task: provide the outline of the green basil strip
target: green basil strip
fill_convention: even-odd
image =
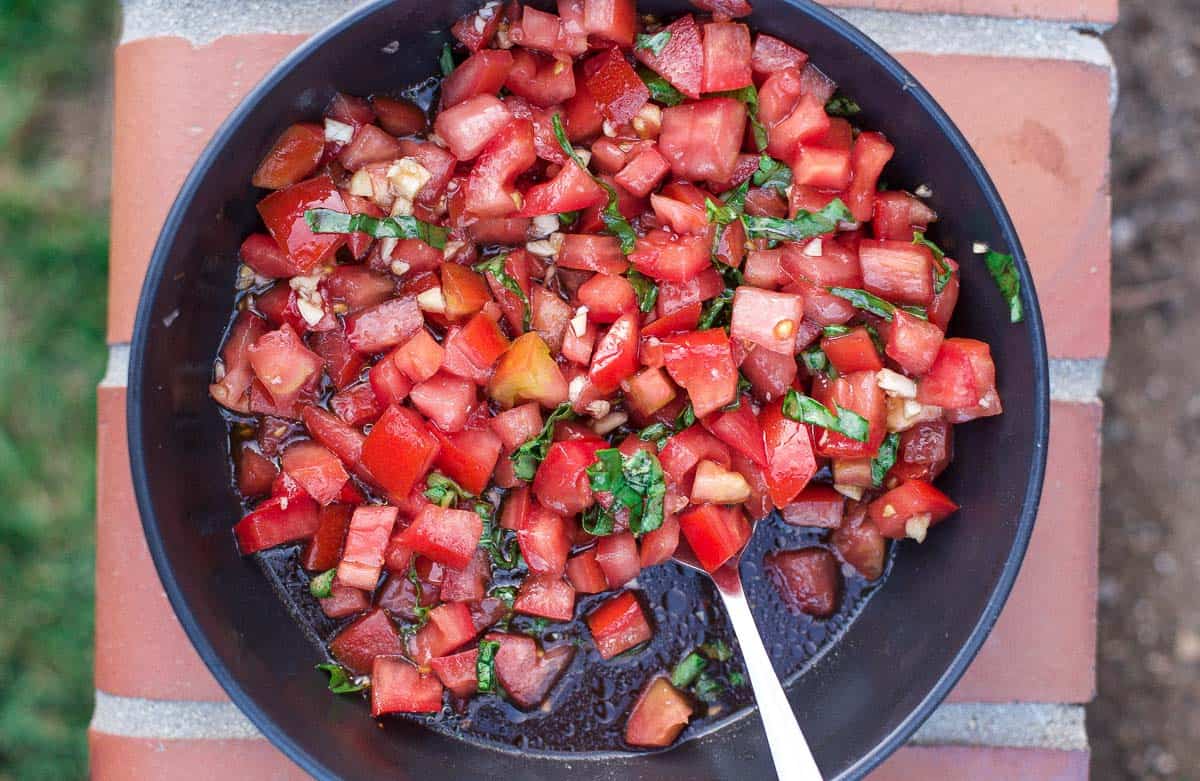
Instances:
[[[520,300],[524,307],[523,321],[523,330],[528,331],[531,326],[531,307],[529,299],[516,279],[506,271],[505,264],[508,254],[504,253],[492,257],[474,265],[472,268],[479,273],[491,274],[502,287],[512,293]]]
[[[867,441],[869,433],[869,425],[866,419],[854,411],[845,409],[835,404],[836,414],[814,399],[791,389],[786,394],[782,411],[785,416],[796,421],[812,424],[840,434],[856,441],[863,442]]]
[[[763,153],[760,158],[759,166],[752,176],[752,181],[755,186],[777,190],[780,193],[786,195],[787,189],[792,183],[792,172],[790,167],[785,163],[776,160]]]
[[[634,289],[638,302],[639,310],[644,313],[650,313],[654,308],[658,298],[659,290],[656,284],[650,278],[632,268],[626,273],[626,277]]]
[[[673,686],[683,689],[692,685],[704,670],[707,665],[707,660],[698,653],[692,652],[676,665],[669,678]]]
[[[636,451],[632,456],[626,456],[614,448],[596,451],[596,462],[586,469],[592,490],[611,493],[615,505],[619,504],[629,510],[629,528],[637,536],[660,528],[664,518],[665,478],[661,465],[656,457],[643,450]]]
[[[306,223],[314,233],[333,233],[344,234],[364,232],[376,238],[393,238],[418,239],[437,249],[444,249],[448,235],[445,228],[420,221],[414,217],[406,215],[378,218],[363,214],[349,214],[323,208],[307,210],[304,215]]]
[[[653,34],[638,34],[635,38],[635,48],[649,51],[656,56],[660,55],[672,37],[672,33],[668,30],[663,30]]]
[[[517,477],[523,480],[532,480],[536,472],[538,466],[545,458],[551,443],[554,427],[557,422],[573,418],[575,414],[569,402],[564,402],[557,407],[546,420],[539,435],[522,444],[512,453],[510,457],[514,464],[514,471]]]
[[[618,197],[614,188],[591,173],[568,139],[560,115],[556,113],[552,117],[552,125],[557,142],[565,154],[607,192],[608,201],[600,216],[608,232],[619,239],[623,253],[627,255],[634,251],[637,239],[637,235],[632,226],[620,212]]]
[[[330,691],[336,694],[354,693],[364,690],[367,684],[363,683],[355,683],[347,670],[340,665],[331,663],[316,664],[315,669],[328,673],[329,677],[328,687]]]
[[[333,580],[336,574],[336,568],[326,571],[314,577],[310,580],[309,587],[310,594],[317,599],[331,597],[331,589]]]
[[[827,371],[831,366],[826,355],[817,343],[800,352],[801,358],[805,366],[810,372],[815,374]]]
[[[486,639],[479,642],[476,665],[477,681],[477,691],[481,693],[494,693],[497,688],[497,683],[494,666],[496,654],[500,647],[500,642]]]
[[[757,90],[753,85],[749,85],[739,89],[713,93],[713,96],[732,98],[744,103],[747,108],[747,112],[755,142],[756,148],[761,152],[766,149],[768,142],[768,135],[765,127],[758,117],[759,104]]]
[[[864,290],[840,287],[830,287],[828,292],[848,301],[857,308],[880,317],[888,321],[893,319],[896,306]]]
[[[427,489],[423,494],[427,499],[443,508],[448,507],[455,503],[460,499],[470,499],[474,495],[462,488],[454,481],[438,472],[431,472],[426,479]]]
[[[1009,305],[1011,323],[1020,323],[1024,318],[1023,307],[1020,296],[1020,279],[1017,272],[1014,259],[1011,255],[988,250],[985,260],[988,270]]]
[[[713,661],[722,662],[729,661],[733,655],[732,650],[721,638],[713,641],[702,644],[699,648],[700,653]]]
[[[924,232],[914,231],[913,245],[924,246],[929,249],[934,258],[937,269],[935,273],[935,293],[941,293],[949,282],[953,274],[953,270],[945,260],[945,253],[933,242],[926,238]]]
[[[675,422],[675,428],[680,431],[696,423],[696,418],[693,407],[690,402],[677,415]]]
[[[834,338],[848,334],[852,330],[850,327],[843,325],[831,325],[823,327],[823,336],[826,338]]]
[[[904,305],[899,308],[910,315],[922,320],[928,321],[928,314],[925,308],[913,305]]]
[[[795,218],[789,219],[761,216],[745,216],[743,219],[749,238],[764,238],[785,241],[800,241],[835,231],[841,221],[853,221],[853,215],[841,200],[836,198],[818,212],[800,210]]]
[[[839,117],[849,117],[857,114],[861,112],[861,108],[858,103],[848,96],[839,92],[830,98],[825,105],[825,110],[828,115]]]
[[[668,107],[672,107],[683,103],[686,97],[663,77],[644,66],[639,66],[636,73],[649,90],[651,100]]]
[[[475,511],[481,518],[483,527],[479,544],[482,549],[489,554],[494,566],[501,569],[512,569],[518,566],[520,562],[520,556],[518,544],[515,533],[502,527],[495,521],[493,507],[485,502],[476,502]]]
[[[894,432],[888,434],[883,441],[877,454],[871,461],[871,471],[873,486],[877,488],[882,486],[887,473],[896,463],[898,452],[900,435]]]
[[[637,436],[639,440],[653,442],[661,448],[667,438],[671,436],[673,431],[670,427],[663,423],[659,422],[650,425],[640,431]]]
[[[581,514],[581,525],[585,532],[594,536],[606,536],[612,534],[615,528],[615,518],[612,512],[598,504],[594,504]]]
[[[716,327],[723,327],[729,324],[732,313],[732,303],[734,295],[734,290],[730,288],[725,288],[722,293],[705,304],[697,326],[697,330],[704,330]]]

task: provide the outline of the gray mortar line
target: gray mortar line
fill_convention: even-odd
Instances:
[[[1087,748],[1083,708],[1071,705],[1027,703],[997,704],[971,703],[943,704],[910,740],[913,745],[951,745],[1064,750],[1082,750]],[[195,739],[259,739],[262,733],[230,702],[169,701],[115,696],[96,690],[96,701],[91,726],[94,731],[121,737],[170,740]]]

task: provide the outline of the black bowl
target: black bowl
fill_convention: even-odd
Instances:
[[[356,699],[330,695],[311,669],[321,652],[284,607],[253,560],[239,558],[229,531],[241,508],[227,480],[227,444],[221,417],[205,392],[228,313],[238,244],[258,223],[250,174],[279,131],[296,120],[318,116],[335,89],[355,94],[385,93],[430,76],[452,21],[477,5],[477,0],[432,4],[375,1],[348,15],[301,46],[256,88],[221,127],[191,173],[166,220],[143,289],[132,348],[128,401],[129,441],[135,489],[148,543],[168,596],[186,632],[221,685],[264,734],[307,771],[321,778],[480,778],[565,779],[582,771],[594,779],[769,778],[772,766],[757,718],[731,717],[722,728],[661,754],[530,755],[467,743],[399,719],[380,729]],[[820,655],[790,688],[791,701],[827,778],[859,778],[904,742],[951,689],[986,638],[1014,581],[1031,532],[1043,478],[1048,426],[1048,380],[1042,325],[1031,278],[1012,224],[989,178],[964,138],[924,89],[880,47],[838,17],[807,0],[758,0],[750,24],[800,46],[862,106],[861,125],[885,132],[898,149],[884,176],[896,187],[932,186],[931,204],[943,217],[934,235],[962,263],[962,299],[952,332],[986,340],[992,345],[1006,414],[960,427],[956,433],[957,458],[940,483],[964,508],[920,546],[907,543],[890,576],[833,646]],[[1009,324],[1007,307],[971,246],[975,240],[1013,252],[1021,278],[1026,319],[1021,325]],[[652,0],[642,8],[662,13],[684,11],[683,4]]]

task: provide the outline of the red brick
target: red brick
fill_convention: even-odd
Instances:
[[[98,435],[95,666],[95,685],[110,694],[158,699],[223,700],[225,695],[195,651],[176,618],[162,588],[145,541],[131,484],[125,422],[125,389],[100,387],[98,394]]]
[[[869,781],[912,781],[916,779],[936,779],[940,781],[1013,781],[1020,779],[1043,781],[1087,781],[1089,754],[1085,751],[1063,751],[1031,749],[955,747],[903,747],[868,776]]]
[[[257,781],[299,781],[310,777],[265,739],[213,740],[167,740],[124,737],[88,730],[91,778],[95,781],[206,781],[218,777],[232,781],[241,779]]]
[[[835,7],[850,7],[914,13],[948,13],[1010,17],[1022,17],[1051,20],[1078,21],[1105,24],[1116,22],[1118,14],[1118,0],[825,0],[824,5]]]
[[[1052,405],[1047,471],[1038,517],[1026,558],[1006,606],[983,648],[949,698],[954,701],[1004,701],[1085,702],[1095,697],[1095,672],[1099,510],[1100,427],[1102,412],[1101,404],[1056,403]]]

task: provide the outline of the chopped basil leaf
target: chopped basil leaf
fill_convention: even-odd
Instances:
[[[558,216],[560,223],[563,227],[569,227],[577,221],[581,213],[578,211],[573,211],[561,213]]]
[[[739,687],[745,685],[745,679],[741,672],[735,670],[729,674],[728,679],[731,685]]]
[[[705,669],[707,662],[700,654],[692,652],[676,665],[670,676],[670,681],[673,686],[682,689],[691,686]]]
[[[765,238],[786,241],[799,241],[835,231],[839,222],[853,220],[853,215],[841,200],[836,198],[818,212],[799,211],[795,218],[789,219],[761,216],[747,216],[743,218],[749,238]]]
[[[715,93],[714,96],[733,98],[744,103],[747,108],[747,113],[751,125],[756,147],[760,152],[766,149],[768,142],[767,130],[758,117],[759,103],[757,89],[752,85],[748,85],[743,88]]]
[[[850,327],[842,325],[831,325],[823,327],[823,336],[826,338],[835,338],[850,333],[851,329]]]
[[[339,664],[331,663],[316,664],[315,669],[323,671],[329,674],[329,681],[328,686],[330,691],[336,694],[341,694],[359,692],[366,688],[367,683],[356,683],[348,671]]]
[[[699,651],[708,658],[718,662],[725,662],[731,659],[733,654],[731,648],[722,640],[718,639],[711,642],[706,642],[699,647]]]
[[[904,305],[899,308],[908,314],[920,319],[928,321],[928,315],[925,308],[913,305]]]
[[[735,208],[723,203],[717,204],[710,198],[705,198],[705,204],[706,216],[709,223],[722,226],[731,222],[739,216]]]
[[[661,55],[662,51],[671,39],[672,33],[668,30],[664,30],[653,34],[638,34],[635,38],[635,48],[646,50],[657,56]]]
[[[510,457],[514,464],[514,472],[519,479],[532,481],[538,466],[545,458],[551,443],[555,423],[573,418],[575,414],[569,402],[564,402],[557,407],[546,420],[539,435],[522,444],[512,453]]]
[[[723,690],[723,688],[720,682],[706,673],[702,673],[695,684],[694,691],[697,697],[701,700],[707,703],[711,703],[717,700]]]
[[[787,188],[792,184],[792,172],[790,167],[785,163],[776,160],[763,153],[760,158],[758,170],[752,175],[753,184],[760,187],[774,189],[781,193],[786,194]]]
[[[615,504],[619,504],[629,510],[629,528],[636,536],[660,528],[664,517],[664,500],[666,489],[664,473],[657,458],[644,450],[639,450],[631,456],[624,456],[619,449],[611,448],[596,452],[596,462],[586,469],[592,490],[611,493]]]
[[[693,407],[690,402],[681,410],[676,418],[675,423],[676,430],[682,430],[696,423],[696,418]]]
[[[333,580],[337,570],[333,568],[313,577],[310,581],[309,586],[309,590],[311,595],[316,598],[327,598],[331,596],[331,589]]]
[[[426,477],[427,489],[423,494],[431,502],[443,508],[449,507],[461,499],[469,499],[474,496],[462,488],[454,481],[438,472],[432,472]]]
[[[455,70],[455,64],[450,44],[446,43],[442,48],[439,60],[440,68],[444,77],[449,75]]]
[[[800,353],[802,359],[806,368],[813,374],[824,372],[831,367],[827,357],[818,344],[814,344]]]
[[[864,290],[840,287],[832,287],[827,290],[832,294],[848,301],[857,308],[868,312],[889,321],[893,319],[895,309],[894,305]]]
[[[644,313],[648,313],[653,310],[657,301],[659,292],[657,285],[648,277],[634,269],[630,269],[625,275],[634,289],[638,302],[639,310]]]
[[[669,83],[666,79],[644,66],[639,66],[636,73],[649,90],[651,100],[668,107],[676,106],[684,102],[685,96]]]
[[[871,471],[873,486],[877,488],[883,486],[883,482],[887,473],[894,465],[897,459],[900,435],[894,432],[888,434],[882,443],[878,452],[871,462]]]
[[[730,288],[725,288],[722,293],[705,304],[697,326],[698,330],[703,330],[718,327],[724,327],[729,324],[732,312],[731,306],[734,295],[734,290]]]
[[[674,431],[664,423],[659,422],[650,425],[643,429],[638,434],[638,440],[653,442],[661,449],[667,438],[671,436]]]
[[[868,323],[864,325],[878,353],[885,354],[886,351],[884,342],[875,327]]]
[[[1023,308],[1020,296],[1020,281],[1012,255],[996,252],[989,249],[984,260],[993,279],[1008,303],[1010,308],[1010,321],[1014,323],[1021,322],[1024,318]]]
[[[349,214],[323,208],[307,210],[304,216],[308,227],[315,233],[336,233],[343,234],[364,232],[376,238],[418,238],[436,249],[444,249],[447,239],[447,232],[445,228],[420,221],[414,217],[407,215],[379,218],[364,214]]]
[[[494,587],[490,590],[489,595],[501,600],[510,610],[513,606],[517,592],[517,587],[509,585],[499,586]]]
[[[954,272],[949,264],[945,262],[945,253],[933,242],[927,239],[923,232],[914,231],[913,244],[927,247],[933,255],[937,269],[935,276],[935,293],[941,293],[949,282]]]
[[[825,110],[828,115],[840,117],[847,117],[855,115],[861,112],[861,108],[857,102],[844,94],[839,92],[830,98],[825,105]]]
[[[598,504],[594,504],[582,513],[580,517],[582,527],[585,532],[594,536],[606,536],[613,533],[615,526],[615,517],[611,511]]]
[[[632,226],[619,210],[619,201],[615,189],[606,182],[591,174],[583,160],[577,153],[567,137],[560,115],[556,113],[552,117],[553,130],[560,147],[567,156],[573,161],[601,187],[607,192],[608,201],[600,216],[608,232],[619,239],[623,254],[630,254],[635,248],[637,235]]]
[[[495,656],[500,647],[500,642],[486,639],[479,642],[476,665],[477,683],[477,691],[481,693],[491,693],[496,691],[497,685],[494,666]]]
[[[519,565],[520,557],[518,544],[515,532],[504,528],[495,521],[491,505],[481,502],[476,504],[475,510],[481,517],[483,527],[479,545],[490,557],[495,567],[502,569],[512,569]],[[486,509],[485,513],[480,511]]]
[[[529,331],[531,323],[531,307],[529,299],[516,279],[506,271],[505,264],[508,254],[504,253],[492,257],[474,265],[473,269],[478,272],[492,275],[502,287],[515,295],[524,306],[523,323],[523,329]]]
[[[782,411],[785,416],[796,421],[812,424],[843,435],[855,441],[866,442],[869,434],[869,425],[866,419],[854,411],[845,409],[835,404],[836,414],[811,397],[801,394],[793,389],[789,389],[784,400]]]
[[[733,411],[739,409],[741,404],[742,396],[750,391],[752,385],[748,379],[739,371],[735,398],[733,401],[721,408],[724,411]]]

